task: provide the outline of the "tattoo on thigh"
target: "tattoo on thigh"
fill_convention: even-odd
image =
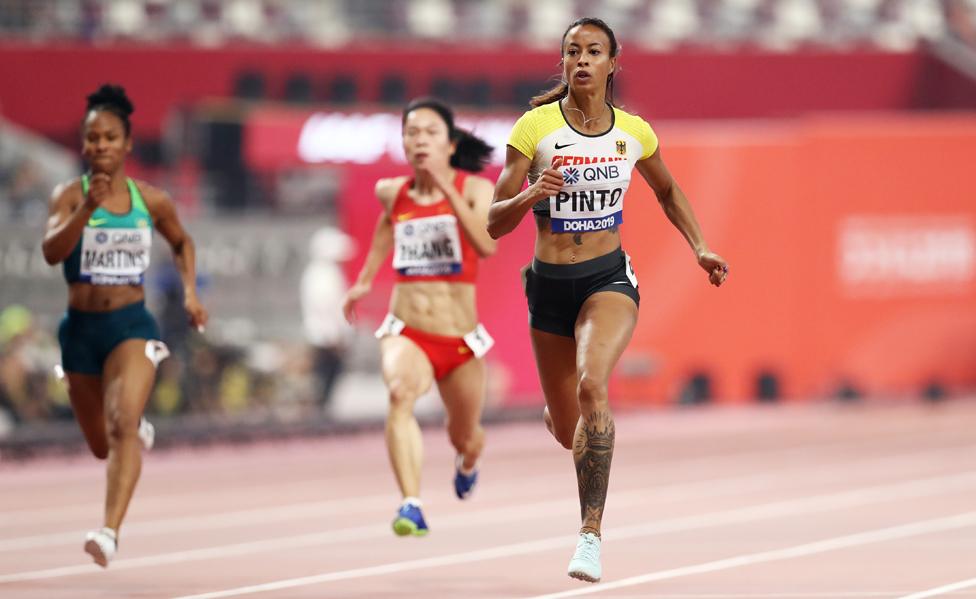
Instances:
[[[577,473],[583,527],[598,527],[602,518],[606,500],[615,435],[615,426],[610,411],[594,412],[589,418],[585,419],[580,430],[575,439],[573,452]]]

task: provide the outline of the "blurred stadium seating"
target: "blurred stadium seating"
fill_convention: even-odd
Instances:
[[[500,0],[488,3],[476,0],[189,0],[174,2],[162,0],[1,0],[0,5],[0,32],[5,36],[40,42],[47,40],[105,43],[128,41],[143,43],[186,42],[206,47],[238,42],[265,44],[304,43],[327,48],[371,40],[481,44],[512,40],[534,45],[551,46],[579,11],[599,16],[616,25],[618,35],[641,49],[663,50],[685,47],[759,48],[781,51],[812,46],[842,51],[861,46],[903,52],[925,42],[953,36],[972,43],[976,3],[971,0],[602,0],[584,3],[561,0]]]

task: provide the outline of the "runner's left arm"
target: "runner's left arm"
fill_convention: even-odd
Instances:
[[[492,201],[493,185],[487,180],[480,177],[468,177],[466,185],[466,197],[457,191],[456,187],[451,183],[445,181],[441,176],[431,173],[435,182],[448,199],[452,206],[464,233],[472,244],[480,257],[487,257],[493,255],[497,248],[497,241],[487,233],[488,211]]]
[[[710,251],[704,237],[691,205],[684,193],[680,188],[661,157],[660,147],[652,155],[636,163],[636,168],[654,192],[667,217],[685,238],[695,253],[698,263],[709,275],[709,281],[717,287],[725,280],[728,270],[728,263],[717,254]]]
[[[184,307],[189,316],[191,325],[201,331],[210,317],[197,296],[195,245],[192,238],[181,224],[174,204],[168,194],[161,190],[143,187],[143,192],[151,211],[156,229],[167,241],[171,247],[175,265],[180,275],[184,293]]]

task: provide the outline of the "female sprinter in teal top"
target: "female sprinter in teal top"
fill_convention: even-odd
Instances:
[[[208,315],[196,296],[194,244],[179,220],[173,204],[166,192],[125,177],[125,159],[132,147],[130,116],[134,108],[121,87],[105,85],[89,96],[82,134],[82,153],[91,170],[80,178],[59,185],[53,192],[42,249],[48,264],[62,263],[68,287],[68,310],[58,330],[62,357],[72,407],[91,452],[99,459],[107,459],[107,483],[103,527],[87,533],[84,549],[104,568],[116,553],[119,529],[141,471],[141,444],[151,445],[145,434],[140,442],[140,419],[152,387],[158,363],[168,355],[155,322],[144,306],[143,276],[149,265],[153,228],[169,242],[184,286],[186,310],[191,324],[202,330]]]

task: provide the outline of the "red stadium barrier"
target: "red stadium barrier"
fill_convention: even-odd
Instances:
[[[317,91],[338,74],[354,75],[360,89],[358,102],[374,103],[381,99],[380,84],[387,74],[403,78],[406,97],[428,94],[436,77],[453,77],[462,82],[481,77],[494,88],[486,103],[511,102],[513,84],[520,80],[541,82],[556,74],[556,49],[498,49],[423,47],[370,47],[328,51],[305,47],[234,45],[211,49],[182,45],[46,45],[0,41],[0,112],[8,119],[49,135],[62,136],[76,131],[84,96],[108,79],[126,85],[137,106],[134,123],[137,135],[156,139],[169,110],[207,98],[232,96],[236,76],[250,70],[265,80],[268,100],[282,99],[286,80],[295,73],[304,73]],[[789,116],[823,110],[889,110],[944,106],[943,96],[954,93],[955,106],[971,106],[976,94],[973,84],[956,84],[959,77],[922,52],[908,53],[857,52],[735,53],[691,51],[662,54],[628,49],[621,60],[620,98],[649,118],[711,118]]]
[[[844,382],[872,395],[915,394],[933,379],[948,387],[976,387],[976,188],[969,165],[976,152],[976,117],[880,117],[876,118],[816,118],[787,122],[696,125],[660,124],[663,156],[693,203],[711,245],[731,262],[731,276],[722,290],[710,287],[683,239],[666,220],[645,183],[635,182],[626,200],[625,248],[631,255],[640,280],[642,300],[639,328],[615,375],[613,395],[620,402],[660,403],[673,400],[691,375],[701,370],[710,376],[714,395],[722,401],[742,401],[756,396],[756,376],[764,369],[777,375],[785,398],[825,396]],[[497,377],[507,380],[512,403],[538,401],[538,385],[528,341],[526,314],[517,270],[531,258],[533,224],[525,221],[515,234],[502,240],[498,254],[482,264],[478,308],[499,345],[490,355]],[[404,172],[402,165],[348,165],[341,209],[343,224],[365,249],[379,209],[372,190],[376,178]],[[376,322],[384,313],[392,278],[386,269],[363,313]],[[361,265],[361,258],[349,265],[351,276]]]
[[[734,400],[754,397],[756,373],[765,368],[779,374],[786,397],[808,397],[829,394],[844,380],[873,395],[914,394],[933,379],[949,387],[976,387],[976,187],[970,164],[976,152],[976,117],[812,119],[780,124],[721,127],[660,127],[664,156],[695,207],[711,245],[732,263],[728,286],[710,290],[685,245],[662,216],[646,185],[634,185],[627,201],[628,220],[622,235],[641,280],[642,301],[641,320],[629,353],[658,360],[655,375],[631,379],[620,391],[634,398],[657,401],[675,396],[677,386],[699,367],[712,375],[717,397]]]

